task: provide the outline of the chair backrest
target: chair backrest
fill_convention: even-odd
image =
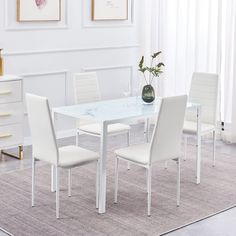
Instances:
[[[171,97],[162,99],[162,102],[153,134],[151,142],[150,155],[150,162],[153,162],[163,160],[167,160],[180,157],[181,153],[181,144],[184,119],[187,101],[187,95],[180,95],[182,96]]]
[[[101,100],[101,97],[98,82],[97,76],[96,72],[86,72],[84,73],[78,73],[74,74],[74,86],[75,104],[77,104],[93,102]]]
[[[59,164],[58,163],[58,149],[54,130],[48,102],[47,98],[31,94],[26,94],[26,101],[27,105],[28,115],[29,124],[31,132],[33,147],[33,157],[37,159],[45,161],[55,165]]]
[[[217,74],[201,73],[193,73],[193,74],[190,91],[189,96],[189,101],[194,103],[198,103],[201,104],[201,122],[216,125],[217,114],[218,94],[219,89],[218,88],[219,79]],[[197,120],[195,111],[187,111],[186,116],[186,120],[191,121],[195,121]]]

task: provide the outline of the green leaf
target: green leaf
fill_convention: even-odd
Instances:
[[[157,67],[165,66],[164,63],[163,64],[162,62],[158,64]]]
[[[139,68],[142,69],[143,67],[144,60],[144,56],[143,55],[139,63]]]
[[[140,68],[139,71],[143,73],[146,73],[144,72],[148,69],[146,68]]]
[[[154,60],[159,54],[163,53],[160,51],[155,53],[151,56]]]

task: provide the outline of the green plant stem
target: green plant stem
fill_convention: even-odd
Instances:
[[[153,74],[149,72],[149,84],[151,84],[151,74]],[[149,68],[152,68],[153,64],[153,59],[154,61],[153,56],[151,62],[151,67]]]
[[[152,80],[151,78],[151,83],[149,84],[152,84],[152,82],[155,76],[153,74]]]
[[[143,73],[146,83],[148,84],[145,73]]]

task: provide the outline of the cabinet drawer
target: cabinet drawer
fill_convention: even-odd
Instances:
[[[22,142],[23,144],[23,132],[22,125],[18,124],[19,125],[1,126],[0,129],[0,146],[1,148],[8,147],[21,144]]]
[[[1,105],[3,103],[20,102],[22,99],[22,82],[20,81],[15,81],[1,82],[0,80],[0,101]]]
[[[22,103],[10,103],[8,104],[0,104],[0,126],[12,124],[18,123],[22,123],[23,121],[23,108]]]

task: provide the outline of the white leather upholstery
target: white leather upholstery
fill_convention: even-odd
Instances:
[[[78,104],[93,102],[101,100],[101,97],[98,83],[97,76],[96,72],[86,72],[84,73],[78,73],[74,74],[74,89],[75,99],[75,103]]]
[[[139,145],[134,145],[124,148],[116,150],[115,149],[115,154],[120,157],[126,160],[131,161],[138,164],[147,165],[149,164],[150,149],[151,145],[149,144],[141,144]]]
[[[108,126],[108,134],[122,133],[122,132],[126,131],[128,132],[130,130],[130,126],[125,124],[117,123],[109,125]],[[101,125],[97,123],[94,123],[92,124],[80,126],[79,130],[93,134],[100,135],[101,133]]]
[[[164,160],[173,159],[181,156],[181,140],[183,128],[185,112],[186,108],[187,100],[187,95],[182,96],[166,98],[162,99],[162,104],[160,110],[155,127],[151,141],[151,150],[150,157],[152,162],[160,160]]]
[[[190,134],[196,134],[197,132],[197,123],[192,121],[185,121],[184,124],[184,132]],[[211,124],[209,124],[201,123],[201,133],[204,134],[214,130],[215,128],[215,126]]]
[[[219,79],[217,74],[199,73],[193,73],[190,91],[189,96],[189,102],[201,104],[201,118],[200,116],[201,128],[200,135],[202,136],[212,132],[213,136],[213,167],[215,164],[215,150],[216,128],[218,101]],[[197,113],[195,109],[191,111],[187,111],[184,126],[184,133],[189,134],[193,134],[197,135]],[[187,145],[187,138],[185,138],[184,153],[184,158],[186,161],[187,151],[186,152]]]
[[[75,146],[70,146],[59,148],[59,152],[57,147],[55,134],[52,122],[47,98],[42,97],[30,94],[27,94],[26,97],[29,119],[30,127],[32,135],[33,147],[33,158],[36,158],[38,160],[42,160],[54,165],[67,168],[72,167],[78,166],[92,161],[96,161],[99,156],[97,153]]]
[[[187,96],[185,95],[183,96],[173,97],[167,98],[163,98],[162,103],[153,134],[151,144],[146,144],[131,146],[124,148],[116,150],[115,153],[118,156],[124,159],[129,160],[133,162],[145,165],[155,161],[173,159],[181,156],[181,138],[182,134],[185,111],[186,110]]]
[[[74,95],[75,100],[75,104],[80,104],[94,102],[99,101],[101,100],[101,96],[99,88],[97,76],[96,72],[86,72],[82,73],[75,73],[73,77]],[[91,124],[94,123],[85,119],[81,119],[76,121],[77,122],[77,126],[78,128],[83,125]]]
[[[189,102],[201,104],[201,121],[202,123],[215,125],[216,123],[217,113],[218,91],[218,75],[216,74],[202,73],[193,73],[193,74],[190,91],[189,96]],[[187,111],[186,114],[186,120],[189,121],[197,121],[196,115],[196,111]]]
[[[58,150],[54,130],[52,123],[48,102],[47,98],[42,97],[30,94],[26,94],[26,101],[27,105],[28,115],[29,124],[31,132],[33,147],[33,157],[50,163],[57,166],[58,160]]]
[[[71,168],[82,165],[98,160],[99,156],[97,153],[83,148],[75,146],[67,146],[59,148],[59,166],[63,168]]]

